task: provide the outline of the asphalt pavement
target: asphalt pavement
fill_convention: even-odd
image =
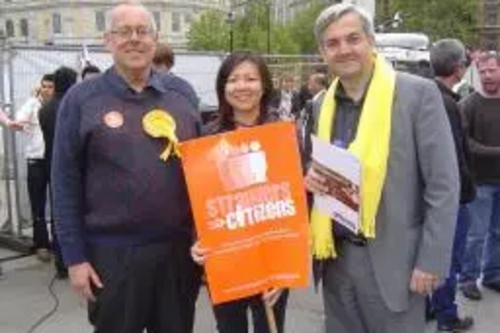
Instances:
[[[53,265],[40,263],[33,256],[3,263],[4,276],[0,280],[0,333],[29,333],[32,326],[55,306],[55,300],[51,295],[48,288],[54,274]],[[92,332],[91,328],[87,322],[85,307],[71,292],[67,281],[55,281],[53,290],[58,299],[57,310],[33,332],[40,333],[82,333]],[[323,333],[323,313],[320,295],[311,288],[292,291],[287,310],[286,333]],[[498,333],[500,329],[500,295],[485,289],[484,298],[481,302],[472,302],[459,298],[463,312],[474,316],[477,325],[470,333]],[[216,332],[214,319],[205,288],[203,289],[197,304],[195,333],[207,333]],[[435,332],[435,323],[430,323],[425,333]],[[9,251],[0,249],[0,258],[12,255]]]

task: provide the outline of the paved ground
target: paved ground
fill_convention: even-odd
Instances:
[[[52,265],[38,263],[33,257],[4,263],[4,277],[0,281],[0,333],[27,333],[32,325],[41,317],[53,307],[54,303],[47,288],[53,275]],[[71,293],[66,282],[57,281],[54,286],[54,290],[59,300],[59,307],[55,314],[34,332],[41,333],[81,333],[92,332],[85,319],[85,309]],[[319,297],[312,289],[293,291],[287,311],[286,333],[322,333],[322,309]],[[483,302],[474,303],[461,301],[465,312],[475,316],[477,324],[472,333],[498,333],[500,325],[500,295],[495,294],[485,291]],[[195,333],[210,333],[215,332],[213,318],[205,290],[198,301],[198,308]],[[8,256],[10,252],[0,249],[0,258]],[[435,331],[434,325],[430,325],[425,333],[430,333]]]

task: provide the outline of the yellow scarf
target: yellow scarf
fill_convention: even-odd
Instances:
[[[396,73],[381,55],[377,55],[375,62],[374,73],[364,102],[356,137],[347,149],[360,159],[362,173],[361,176],[360,203],[361,233],[368,238],[375,238],[375,222],[386,174],[389,152],[392,112],[392,107],[395,89]],[[336,257],[336,251],[332,231],[332,222],[330,217],[313,208],[311,215],[311,223],[313,242],[313,254],[316,259],[327,259]],[[324,98],[319,114],[317,134],[320,139],[330,142],[336,107],[334,95],[338,84],[338,79],[335,79]]]

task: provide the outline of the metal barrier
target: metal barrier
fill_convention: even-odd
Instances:
[[[52,72],[60,66],[66,66],[81,70],[82,63],[87,60],[104,70],[111,65],[112,59],[103,47],[86,48],[79,46],[45,46],[9,45],[0,39],[0,105],[11,117],[30,96],[44,74]],[[0,139],[0,244],[25,251],[31,246],[31,220],[26,180],[26,162],[24,154],[24,138],[22,134],[17,134],[3,127]],[[217,104],[215,85],[216,75],[225,54],[219,53],[202,53],[180,52],[175,55],[175,64],[173,72],[191,83],[199,96],[201,110],[215,111]],[[265,57],[273,76],[279,77],[285,72],[294,76],[299,87],[310,73],[323,66],[320,59],[315,56],[298,56],[274,55]]]
[[[18,158],[15,134],[6,128],[3,128],[0,142],[1,152],[0,189],[0,243],[6,247],[23,252],[28,252],[31,245],[30,238],[26,233],[25,226],[27,226],[27,219],[21,216],[22,208],[22,203],[28,201],[21,197],[22,193],[20,186],[20,170],[18,167]],[[12,77],[12,52],[9,46],[0,39],[0,107],[9,117],[13,115],[12,104],[5,101],[12,100],[12,93],[10,77]]]

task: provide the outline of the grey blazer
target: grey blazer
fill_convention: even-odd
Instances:
[[[451,130],[440,94],[434,82],[405,73],[398,73],[393,108],[390,150],[387,174],[377,217],[376,238],[368,242],[368,250],[372,264],[375,278],[388,308],[395,312],[404,311],[408,308],[411,294],[409,287],[412,272],[416,268],[443,277],[447,276],[449,269],[459,201],[459,180],[456,156]],[[315,104],[314,113],[316,120],[322,99]]]

